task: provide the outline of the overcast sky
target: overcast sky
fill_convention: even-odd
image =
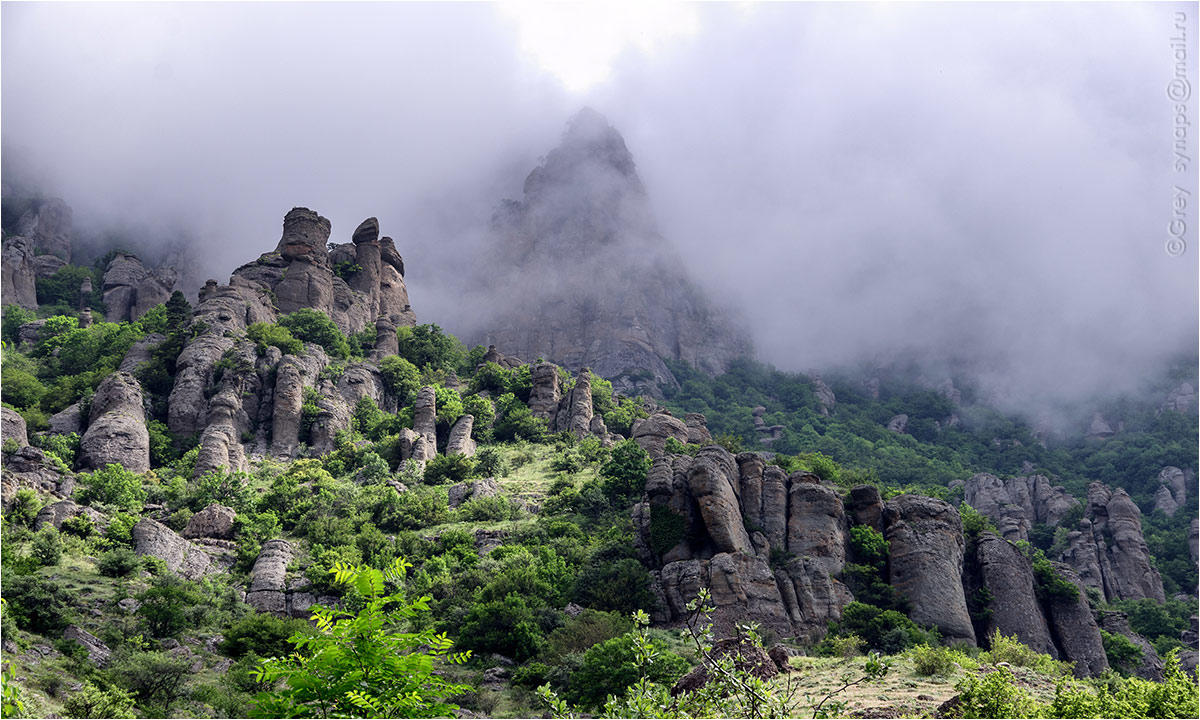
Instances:
[[[196,259],[216,278],[275,246],[284,212],[308,205],[333,220],[334,241],[346,241],[359,220],[375,214],[404,256],[418,318],[455,328],[464,312],[441,288],[446,274],[468,261],[498,200],[519,195],[524,176],[555,143],[567,118],[584,104],[598,109],[625,135],[664,231],[715,302],[732,304],[748,319],[762,358],[788,370],[810,370],[907,348],[987,359],[983,378],[1017,405],[1130,386],[1172,352],[1195,351],[1197,340],[1196,105],[1186,104],[1189,165],[1184,173],[1172,169],[1175,12],[1186,12],[1186,78],[1195,79],[1195,4],[612,5],[563,9],[521,5],[310,4],[46,5],[5,3],[2,10],[2,126],[5,170],[68,200],[82,229],[117,224],[142,227],[154,243],[185,232],[202,244]],[[1188,190],[1186,249],[1181,258],[1165,252],[1175,184]]]

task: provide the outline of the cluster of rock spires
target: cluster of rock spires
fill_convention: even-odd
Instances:
[[[479,339],[526,358],[542,358],[572,369],[590,367],[613,382],[617,391],[654,391],[677,382],[663,359],[681,361],[711,373],[722,373],[732,360],[749,354],[749,339],[718,311],[689,278],[678,255],[658,231],[631,153],[620,134],[599,114],[586,108],[571,120],[561,142],[526,179],[522,201],[505,201],[494,217],[495,246],[472,284],[485,290],[478,314],[485,332]],[[520,293],[499,304],[493,300],[508,288],[520,288]]]
[[[1128,635],[1147,647],[1145,675],[1161,677],[1162,664],[1148,643],[1131,631],[1120,612],[1093,613],[1087,600],[1090,587],[1109,600],[1148,597],[1163,602],[1162,582],[1149,563],[1137,511],[1124,492],[1093,484],[1081,529],[1071,534],[1071,549],[1053,567],[1078,590],[1075,598],[1038,597],[1031,558],[1013,542],[1026,539],[1032,522],[1060,522],[1078,502],[1040,476],[1003,481],[980,474],[967,483],[968,501],[999,524],[1005,537],[986,532],[969,548],[957,509],[940,499],[904,494],[883,502],[876,487],[858,486],[845,495],[810,472],[786,473],[756,453],[731,454],[719,446],[707,446],[694,456],[666,454],[661,443],[645,443],[655,459],[647,480],[645,500],[633,509],[640,555],[652,569],[653,587],[660,601],[658,622],[679,622],[687,616],[686,604],[702,586],[711,589],[718,633],[730,635],[736,623],[752,620],[781,635],[816,641],[854,597],[841,578],[847,560],[849,528],[863,524],[878,530],[890,544],[887,582],[910,604],[912,620],[938,629],[945,640],[975,644],[996,629],[1054,657],[1074,662],[1078,675],[1094,676],[1108,667],[1099,628]],[[972,617],[967,597],[984,587],[992,599],[986,618]],[[653,416],[644,422],[683,442],[686,434],[680,423]]]
[[[15,233],[4,238],[2,274],[0,281],[0,300],[5,305],[14,304],[29,309],[38,308],[36,283],[39,278],[49,278],[71,261],[73,252],[72,210],[60,199],[29,201],[29,206],[15,221]],[[178,273],[171,267],[147,268],[140,259],[130,253],[118,252],[109,262],[103,275],[102,300],[106,308],[105,319],[111,322],[133,321],[138,319],[153,307],[166,301],[177,285]],[[80,310],[90,310],[89,301],[94,289],[90,279],[84,279],[80,288]],[[82,320],[85,326],[90,313]]]

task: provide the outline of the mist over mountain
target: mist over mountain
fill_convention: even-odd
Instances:
[[[1193,357],[1197,343],[1196,253],[1171,258],[1162,249],[1174,184],[1195,192],[1194,173],[1180,177],[1171,169],[1171,108],[1162,91],[1174,68],[1167,44],[1176,5],[1149,6],[695,7],[655,46],[617,45],[603,78],[583,89],[562,80],[561,68],[525,47],[530,30],[506,11],[487,7],[325,6],[70,7],[17,5],[4,7],[3,132],[5,181],[27,178],[72,205],[79,232],[120,239],[141,249],[180,246],[191,276],[224,278],[255,248],[273,243],[279,214],[298,204],[321,209],[344,236],[366,215],[378,214],[410,264],[410,289],[421,318],[481,340],[489,333],[517,355],[532,343],[501,328],[504,316],[530,315],[574,279],[538,276],[536,283],[478,281],[480,267],[523,267],[527,254],[572,253],[569,230],[542,227],[527,214],[503,229],[508,197],[535,206],[522,185],[581,105],[596,107],[622,136],[645,192],[636,211],[655,218],[640,249],[674,246],[678,258],[664,261],[691,277],[713,308],[731,313],[762,359],[788,370],[809,371],[918,358],[931,374],[968,374],[996,404],[1033,416],[1102,392],[1135,391],[1172,357]],[[605,178],[594,184],[552,186],[556,211],[571,217],[577,199],[604,195]],[[616,308],[641,279],[592,277]],[[468,36],[472,52],[453,52],[445,38]],[[625,245],[590,242],[596,253],[625,253]]]

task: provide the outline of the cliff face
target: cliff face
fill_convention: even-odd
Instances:
[[[730,361],[749,352],[749,339],[711,306],[707,297],[689,278],[675,249],[659,233],[632,156],[619,133],[594,111],[584,110],[571,120],[562,141],[526,179],[522,201],[506,201],[494,216],[495,245],[480,284],[513,298],[502,307],[484,308],[484,341],[530,362],[540,357],[575,370],[588,366],[623,390],[648,389],[676,383],[662,359],[682,361],[714,374],[726,369]]]

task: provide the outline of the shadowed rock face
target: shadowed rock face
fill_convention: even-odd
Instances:
[[[1015,546],[991,533],[982,533],[977,541],[976,556],[985,584],[992,596],[989,635],[992,628],[1006,635],[1016,635],[1021,642],[1039,652],[1048,654],[1057,659],[1059,654],[1054,644],[1036,596],[1031,562]]]
[[[1027,540],[1029,532],[1034,524],[1042,523],[1053,526],[1057,525],[1080,503],[1061,486],[1052,486],[1049,479],[1040,475],[1011,478],[1003,480],[993,475],[982,473],[973,476],[965,483],[964,496],[967,503],[994,522],[1005,539],[1014,541]]]
[[[107,309],[106,319],[111,322],[132,321],[139,319],[153,307],[168,300],[177,281],[177,273],[171,268],[147,269],[139,258],[121,252],[110,261],[103,278],[103,299]]]
[[[562,141],[526,179],[522,201],[505,201],[494,217],[495,255],[482,262],[477,283],[489,293],[521,288],[503,303],[481,303],[483,341],[523,358],[542,357],[573,370],[587,366],[625,392],[636,387],[653,388],[676,383],[663,359],[686,362],[713,374],[725,370],[730,361],[749,352],[748,339],[718,313],[688,277],[676,252],[659,234],[632,156],[619,133],[594,111],[584,110],[571,120]]]
[[[976,639],[966,604],[962,583],[964,548],[961,520],[956,509],[944,501],[916,495],[901,495],[889,501],[884,508],[885,537],[891,543],[890,582],[899,593],[911,603],[910,617],[919,624],[936,626],[947,640],[975,643]]]
[[[1053,634],[1063,659],[1073,662],[1076,676],[1083,677],[1097,676],[1109,668],[1099,629],[1087,600],[1086,587],[1070,567],[1062,563],[1052,563],[1060,576],[1075,585],[1080,594],[1074,599],[1052,598],[1046,604]]]
[[[36,289],[35,258],[31,244],[27,238],[17,237],[5,238],[3,246],[3,255],[0,264],[0,293],[3,305],[15,304],[28,309],[35,309],[37,305]]]

